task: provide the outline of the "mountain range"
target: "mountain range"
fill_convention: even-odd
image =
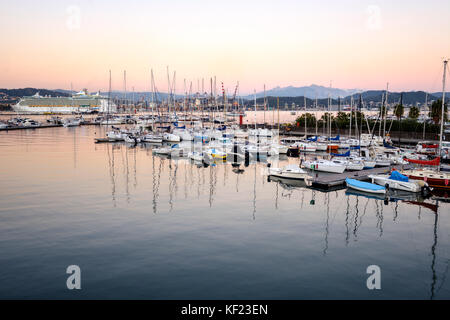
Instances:
[[[339,97],[345,97],[356,93],[361,92],[361,90],[355,89],[343,89],[326,87],[313,84],[309,86],[295,87],[294,86],[280,87],[278,86],[265,92],[260,92],[256,93],[256,98],[263,97],[265,93],[266,96],[287,97],[306,97],[312,99],[324,99],[330,97],[335,99]],[[250,95],[244,98],[250,99],[254,98],[254,95]]]
[[[342,104],[349,104],[352,94],[355,102],[361,94],[364,103],[372,102],[377,103],[381,102],[385,92],[384,90],[369,90],[361,92],[360,90],[354,89],[349,90],[323,87],[323,86],[312,85],[307,87],[296,87],[290,86],[282,88],[278,87],[268,90],[265,94],[267,98],[272,97],[268,102],[276,101],[276,97],[280,97],[280,104],[284,105],[287,102],[290,106],[293,102],[297,105],[302,106],[306,96],[308,105],[312,105],[315,98],[317,97],[319,105],[327,105],[328,93],[332,99],[332,104],[338,104],[339,96]],[[0,94],[15,98],[34,95],[37,91],[43,96],[49,95],[52,96],[69,96],[76,92],[71,90],[57,89],[53,90],[32,88],[23,88],[21,89],[0,89]],[[413,91],[409,92],[403,92],[403,102],[405,105],[424,104],[426,93],[422,91]],[[127,100],[133,100],[138,101],[144,99],[150,102],[152,94],[151,92],[127,92]],[[401,93],[397,92],[389,92],[388,99],[390,103],[398,103],[400,100]],[[112,91],[110,96],[114,99],[123,99],[126,95],[121,91]],[[438,92],[428,94],[428,102],[441,98],[442,93]],[[156,93],[156,101],[167,100],[167,93]],[[254,96],[250,95],[242,98],[248,106],[253,102]],[[261,92],[256,94],[258,103],[262,102],[262,98],[265,92]],[[101,95],[108,96],[108,92],[100,92]],[[450,97],[450,93],[447,93],[447,102]],[[182,95],[176,95],[177,98],[182,98]]]

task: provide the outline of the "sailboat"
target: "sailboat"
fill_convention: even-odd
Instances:
[[[407,159],[408,162],[426,165],[432,165],[437,166],[437,170],[425,169],[414,170],[408,171],[403,171],[402,173],[407,176],[411,179],[418,180],[422,180],[428,183],[429,186],[436,188],[446,189],[450,189],[450,174],[446,172],[442,172],[440,164],[440,158],[442,147],[442,143],[445,114],[445,96],[446,72],[448,60],[444,60],[443,82],[442,101],[441,127],[440,130],[440,139],[438,157],[428,162],[423,160],[417,160]]]

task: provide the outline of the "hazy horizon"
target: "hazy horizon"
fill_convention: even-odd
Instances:
[[[217,89],[220,93],[222,81],[226,90],[232,92],[239,80],[241,96],[262,91],[264,83],[267,89],[290,86],[299,87],[315,84],[340,89],[383,90],[389,81],[391,91],[419,91],[442,92],[442,57],[450,57],[450,42],[448,36],[450,21],[446,15],[450,10],[450,2],[434,0],[425,3],[418,1],[339,1],[324,0],[306,3],[284,0],[275,3],[270,1],[191,1],[187,3],[179,0],[146,2],[138,0],[124,2],[100,0],[92,1],[44,1],[38,2],[21,0],[11,3],[0,3],[2,37],[5,49],[0,52],[0,88],[35,88],[68,89],[73,83],[73,89],[108,90],[109,70],[112,70],[112,90],[123,90],[123,70],[127,70],[127,91],[150,91],[150,68],[154,70],[158,91],[167,92],[166,66],[170,67],[171,78],[176,70],[176,93],[182,93],[186,78],[188,88],[191,80],[194,92],[204,82],[205,91],[209,91],[210,77],[217,76]]]

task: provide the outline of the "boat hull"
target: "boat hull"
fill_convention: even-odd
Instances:
[[[391,189],[393,189],[405,191],[417,193],[417,192],[421,192],[421,187],[417,184],[413,182],[407,182],[399,181],[391,179],[385,177],[375,176],[369,176],[370,179],[372,179],[372,183],[375,183],[381,186],[386,186],[386,185]]]

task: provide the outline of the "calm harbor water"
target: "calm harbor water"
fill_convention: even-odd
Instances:
[[[124,144],[94,144],[94,137],[104,137],[104,129],[95,125],[75,128],[57,128],[0,132],[0,298],[39,298],[214,299],[450,299],[450,282],[448,275],[450,252],[450,204],[429,199],[425,203],[398,200],[390,202],[347,193],[343,190],[326,193],[267,179],[264,163],[250,164],[243,173],[236,173],[228,163],[201,168],[187,160],[162,158],[152,154],[150,146],[128,147]],[[81,290],[67,290],[66,285],[66,267],[77,264],[81,269]],[[381,290],[368,290],[366,286],[366,267],[377,264],[381,269]],[[286,159],[277,164],[297,163],[298,159]]]

